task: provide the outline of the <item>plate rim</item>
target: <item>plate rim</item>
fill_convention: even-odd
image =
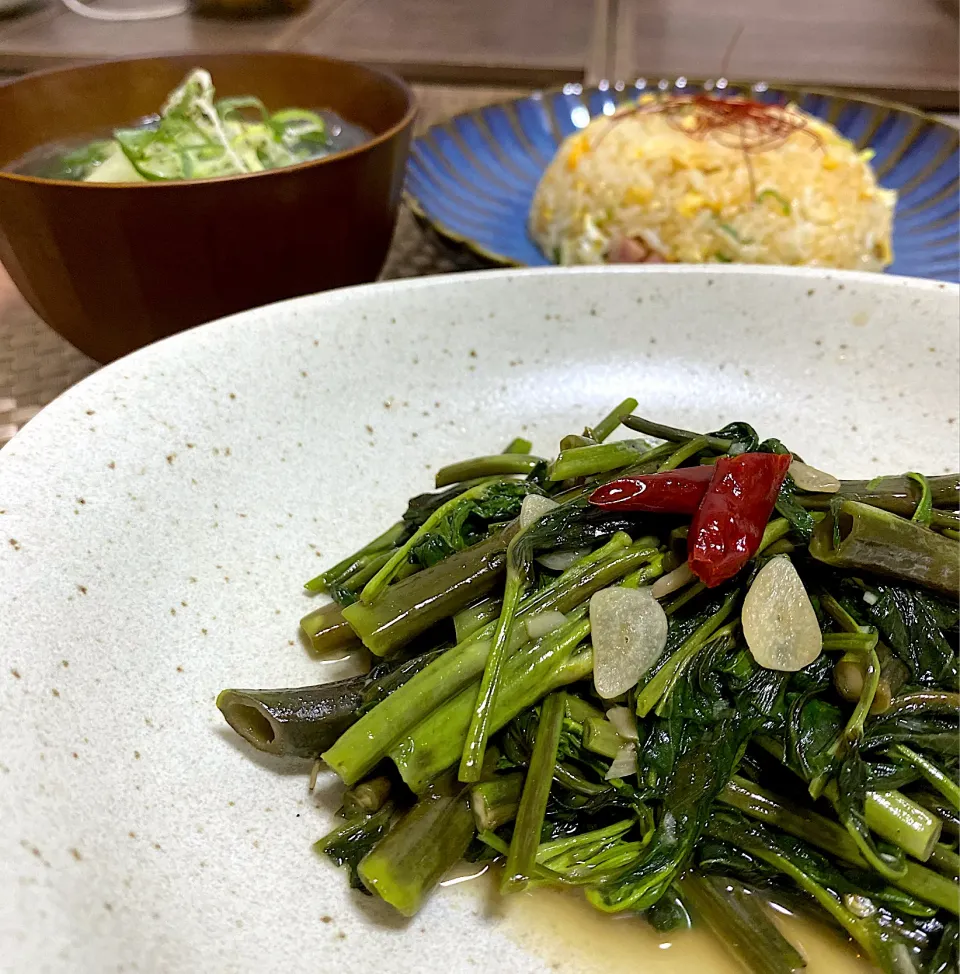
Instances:
[[[39,411],[0,449],[0,473],[6,457],[32,436],[30,432],[39,418],[44,425],[75,397],[126,368],[132,360],[151,356],[157,348],[194,341],[197,333],[251,323],[252,318],[274,310],[306,308],[317,302],[349,301],[353,295],[374,290],[382,292],[424,290],[454,286],[464,281],[544,276],[581,276],[608,275],[628,277],[663,276],[799,277],[821,282],[837,282],[886,289],[904,288],[928,293],[953,292],[956,299],[960,301],[960,283],[901,275],[812,267],[751,264],[678,264],[634,265],[520,266],[455,272],[372,282],[328,290],[281,300],[207,322],[155,341],[102,366],[62,392]]]
[[[782,84],[759,81],[739,81],[733,79],[702,79],[678,75],[650,79],[655,88],[664,82],[674,88],[681,79],[685,86],[714,86],[721,80],[730,88],[754,91],[774,92],[797,96],[810,95],[835,98],[847,103],[861,104],[915,117],[953,134],[955,140],[960,145],[960,130],[931,113],[905,103],[881,98],[867,94],[849,93],[837,88],[786,83]],[[435,132],[459,119],[471,117],[488,108],[500,108],[532,100],[541,101],[553,95],[573,93],[566,90],[573,86],[580,89],[577,94],[590,92],[625,91],[642,81],[645,88],[640,93],[651,90],[647,78],[639,76],[630,81],[620,79],[613,81],[604,79],[592,84],[574,81],[534,90],[528,93],[459,112],[431,125],[413,139],[410,149],[412,160],[413,150]],[[534,265],[521,263],[506,255],[490,249],[453,229],[440,219],[429,215],[420,198],[404,182],[403,201],[421,225],[429,227],[446,241],[500,268],[528,268]]]

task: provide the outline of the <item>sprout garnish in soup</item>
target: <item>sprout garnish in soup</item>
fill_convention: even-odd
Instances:
[[[105,183],[192,180],[245,174],[286,167],[350,149],[369,141],[371,133],[329,111],[287,108],[271,113],[258,98],[246,96],[215,99],[215,89],[209,72],[195,68],[167,98],[159,114],[103,136],[69,144],[58,142],[35,149],[10,167],[14,172],[46,178]]]

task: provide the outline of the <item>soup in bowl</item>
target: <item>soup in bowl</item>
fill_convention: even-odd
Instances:
[[[382,268],[395,222],[415,107],[410,89],[396,77],[362,65],[306,55],[257,53],[135,59],[38,73],[0,87],[0,260],[37,314],[76,346],[102,363],[195,324],[288,297],[373,280]]]

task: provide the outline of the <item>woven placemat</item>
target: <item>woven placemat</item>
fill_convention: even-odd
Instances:
[[[0,447],[44,406],[73,384],[98,368],[98,364],[67,343],[37,317],[16,292],[0,266]],[[433,232],[420,227],[410,212],[403,208],[401,212],[393,242],[381,278],[394,279],[474,269],[484,266],[469,254],[448,248]],[[421,131],[435,122],[471,108],[509,97],[516,93],[505,89],[421,86],[416,88],[421,107],[416,130]]]

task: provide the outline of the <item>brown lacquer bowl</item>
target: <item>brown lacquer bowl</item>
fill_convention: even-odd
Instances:
[[[35,311],[71,343],[100,362],[109,361],[155,340],[200,323],[281,299],[373,280],[382,268],[396,219],[415,108],[411,91],[395,76],[357,64],[307,55],[279,53],[242,53],[133,59],[41,72],[0,86],[0,260]],[[355,149],[285,169],[202,181],[125,184],[76,183],[11,174],[8,166],[38,145],[95,134],[156,112],[167,95],[194,66],[211,72],[219,96],[256,95],[273,111],[283,107],[328,108],[373,133],[373,140]]]

